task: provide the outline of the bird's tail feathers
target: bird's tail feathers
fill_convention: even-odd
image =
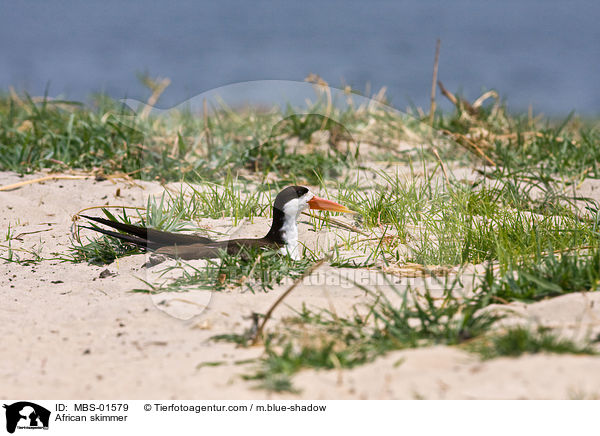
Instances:
[[[121,233],[117,232],[96,227],[92,227],[82,226],[84,228],[96,231],[103,234],[116,238],[122,241],[131,243],[141,248],[148,248],[153,249],[157,248],[157,244],[153,244],[145,239],[140,238],[136,236]]]

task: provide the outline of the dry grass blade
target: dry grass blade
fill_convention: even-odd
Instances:
[[[355,232],[360,234],[364,236],[371,236],[367,233],[354,226],[348,224],[330,217],[328,218],[310,214],[311,213],[302,212],[303,215],[311,217],[322,221],[326,221],[335,225],[341,228]]]
[[[22,236],[33,234],[35,234],[49,231],[53,230],[50,228],[46,228],[48,229],[36,230],[37,231],[23,232],[18,234],[12,239],[18,240],[22,240]]]
[[[484,102],[489,98],[493,98],[497,100],[499,97],[497,92],[493,90],[491,90],[486,92],[478,98],[473,102],[472,106],[475,110],[479,109]]]
[[[435,95],[436,93],[436,85],[438,73],[439,56],[441,41],[440,39],[437,39],[433,72],[431,92],[431,100],[429,116],[429,124],[433,125],[436,107]]]
[[[433,152],[438,160],[442,169],[445,179],[447,184],[450,185],[450,183],[446,168],[436,148],[434,146],[433,151]]]
[[[205,98],[203,101],[203,114],[204,128],[204,132],[206,140],[207,147],[206,154],[209,158],[212,154],[212,143],[211,132],[209,124],[208,111],[208,106]]]
[[[464,135],[444,129],[439,130],[443,133],[453,137],[458,144],[463,146],[470,151],[475,150],[476,153],[492,166],[498,166],[490,157],[488,157],[485,153],[476,143],[468,138]]]
[[[152,91],[151,95],[148,99],[146,104],[140,114],[140,117],[143,119],[147,118],[156,103],[166,88],[169,86],[171,82],[169,78],[160,78],[153,80],[148,77],[146,77],[143,81],[145,85],[149,87]]]
[[[46,176],[13,184],[0,187],[0,191],[7,191],[15,189],[31,184],[38,183],[50,180],[65,180],[84,179],[89,176],[64,175],[50,175]]]

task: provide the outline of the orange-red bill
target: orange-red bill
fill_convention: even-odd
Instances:
[[[322,210],[335,212],[350,213],[358,213],[351,210],[344,206],[333,201],[318,197],[314,196],[308,203],[310,209],[318,210]]]

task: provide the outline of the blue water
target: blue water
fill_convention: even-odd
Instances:
[[[511,110],[526,110],[530,103],[535,111],[558,115],[574,110],[581,114],[600,115],[600,2],[579,0],[566,2],[528,0],[496,2],[456,0],[452,1],[369,2],[363,1],[227,1],[215,2],[181,1],[162,2],[148,1],[16,1],[0,0],[0,91],[11,86],[41,95],[47,85],[51,96],[61,95],[74,99],[84,99],[93,92],[102,91],[116,97],[147,98],[148,92],[139,83],[135,73],[147,71],[152,75],[171,78],[172,83],[158,105],[168,107],[213,88],[242,81],[272,79],[302,80],[310,72],[319,74],[332,85],[349,84],[364,91],[368,83],[372,91],[386,85],[392,102],[399,110],[412,103],[428,108],[435,40],[440,37],[442,41],[439,76],[449,90],[458,90],[473,100],[488,88],[495,88],[507,99]]]

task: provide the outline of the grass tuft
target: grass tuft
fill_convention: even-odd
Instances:
[[[287,380],[300,370],[308,368],[321,369],[349,368],[366,363],[389,351],[437,344],[456,345],[484,334],[502,316],[479,310],[489,304],[488,296],[480,293],[470,297],[465,296],[457,297],[455,293],[458,281],[446,282],[442,298],[434,298],[428,290],[423,296],[411,288],[402,290],[389,282],[390,287],[400,299],[400,304],[392,302],[384,293],[374,292],[361,286],[371,297],[372,301],[363,312],[356,310],[353,317],[340,317],[326,310],[314,312],[304,307],[295,317],[285,321],[285,327],[265,336],[265,354],[260,360],[254,373],[246,375],[246,379],[259,381],[262,388],[271,389],[281,379]],[[240,345],[239,336],[218,336],[215,340],[233,340]]]
[[[524,354],[551,353],[558,354],[595,355],[599,354],[589,345],[579,345],[570,340],[559,337],[548,328],[540,327],[535,330],[520,326],[513,327],[501,333],[494,334],[484,338],[479,341],[469,345],[468,349],[481,355],[482,359],[491,359],[499,357],[518,357]]]
[[[176,263],[161,270],[161,275],[165,275],[174,271],[179,272],[179,276],[172,280],[167,280],[159,285],[150,284],[150,290],[136,290],[140,292],[178,292],[193,289],[205,289],[218,291],[239,287],[253,293],[257,291],[267,292],[285,281],[292,281],[300,276],[312,264],[312,260],[308,258],[296,261],[278,251],[255,249],[245,249],[236,257],[223,252],[220,258],[212,259],[207,259],[205,265],[197,266],[178,259]]]
[[[581,252],[567,252],[556,254],[552,252],[534,262],[530,261],[524,262],[502,274],[497,273],[492,265],[488,265],[486,272],[481,282],[481,291],[494,296],[501,301],[536,301],[569,293],[596,291],[600,284],[600,248],[595,247]]]

